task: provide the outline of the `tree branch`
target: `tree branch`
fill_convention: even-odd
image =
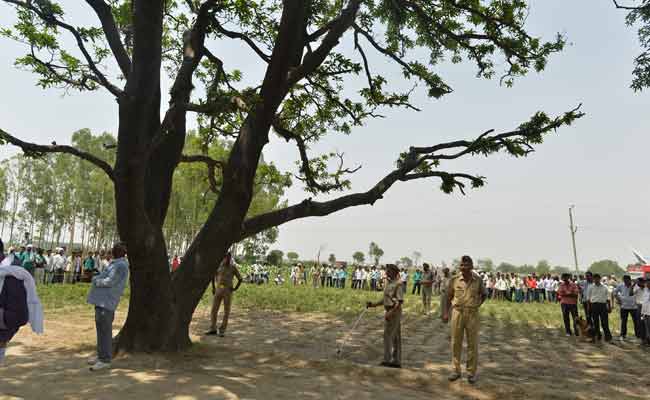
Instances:
[[[218,184],[215,176],[217,167],[218,168],[222,169],[224,165],[223,161],[216,160],[206,155],[182,155],[179,162],[190,163],[204,163],[208,170],[208,178],[210,186],[211,191],[216,194],[219,194]]]
[[[319,183],[316,179],[316,172],[311,168],[306,146],[304,139],[299,135],[285,128],[281,124],[277,119],[272,126],[277,133],[288,142],[291,140],[295,141],[299,151],[301,162],[300,172],[304,175],[304,178],[298,177],[298,179],[303,180],[311,190],[327,193],[333,190],[339,190],[345,187],[344,183],[340,182],[340,176],[357,172],[361,166],[351,170],[343,167],[343,156],[339,154],[340,163],[337,171],[334,175],[334,183]]]
[[[306,54],[301,64],[289,73],[288,84],[291,86],[315,71],[320,66],[330,53],[333,48],[337,46],[341,37],[353,24],[356,18],[362,0],[350,0],[347,6],[335,20],[327,24],[328,28],[326,34],[318,48],[313,51]]]
[[[472,141],[462,140],[449,142],[427,147],[411,147],[410,150],[416,154],[427,154],[423,159],[430,160],[445,160],[456,159],[470,153],[482,152],[487,153],[493,152],[505,146],[512,155],[525,155],[532,151],[532,147],[529,142],[536,143],[536,139],[545,133],[571,123],[574,120],[585,115],[580,110],[582,104],[579,105],[562,116],[551,119],[542,114],[537,114],[530,122],[520,125],[519,129],[495,135],[490,135],[494,130],[488,130]],[[451,154],[434,154],[439,151],[456,148],[461,148],[461,151]],[[518,154],[512,146],[523,147],[524,154]]]
[[[367,41],[380,53],[392,59],[400,65],[409,75],[418,77],[428,84],[431,87],[439,87],[444,93],[451,93],[453,89],[441,82],[437,82],[424,77],[412,68],[413,67],[403,60],[396,54],[383,47],[373,38],[371,34],[363,29],[355,23],[352,26],[354,30],[364,36]]]
[[[244,34],[239,32],[231,31],[223,27],[215,17],[212,21],[218,32],[222,34],[227,37],[234,39],[239,39],[245,42],[261,59],[267,63],[271,62],[270,61],[271,57],[262,51],[253,40]]]
[[[72,26],[56,18],[50,14],[46,14],[36,7],[33,6],[31,2],[25,2],[18,0],[2,0],[8,3],[13,4],[18,7],[28,10],[34,13],[42,20],[47,23],[52,24],[68,31],[74,36],[78,47],[82,53],[90,69],[97,79],[98,83],[104,87],[116,97],[120,97],[124,93],[120,89],[108,81],[105,75],[100,71],[86,48],[82,37],[78,30]]]
[[[110,6],[103,0],[85,0],[94,10],[100,21],[108,43],[120,69],[125,78],[128,78],[131,67],[131,60],[124,47]]]
[[[0,141],[11,144],[20,148],[26,156],[36,158],[41,157],[45,154],[50,153],[67,153],[82,159],[91,163],[103,170],[111,180],[114,180],[114,172],[112,167],[105,161],[89,153],[80,150],[74,147],[66,145],[58,145],[54,142],[50,145],[41,145],[23,141],[5,131],[0,128]]]
[[[434,171],[430,168],[444,155],[434,155],[436,151],[453,148],[463,148],[459,153],[444,158],[457,158],[470,153],[474,154],[480,152],[490,154],[504,148],[512,155],[527,155],[519,153],[519,147],[532,148],[532,144],[541,143],[541,135],[563,125],[568,125],[583,114],[578,112],[579,106],[559,117],[553,119],[537,114],[530,121],[520,125],[518,130],[490,136],[493,130],[486,131],[473,141],[455,141],[428,147],[411,147],[408,153],[403,154],[397,164],[397,168],[388,174],[369,190],[365,192],[346,195],[326,202],[315,202],[309,199],[289,207],[253,217],[244,221],[239,241],[265,230],[299,218],[328,215],[345,208],[363,205],[373,205],[395,182],[439,177],[442,181],[441,189],[446,193],[450,193],[457,187],[464,195],[466,184],[463,180],[470,182],[472,187],[484,186],[485,178],[464,173],[453,173],[442,171]],[[520,140],[516,145],[507,140]],[[434,163],[427,162],[433,159]]]
[[[619,9],[631,10],[635,11],[636,10],[640,10],[648,8],[650,8],[650,3],[644,5],[638,6],[625,6],[621,5],[616,1],[618,0],[613,0],[613,2],[616,8]]]

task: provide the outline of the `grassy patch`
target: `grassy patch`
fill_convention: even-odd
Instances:
[[[282,286],[243,284],[235,295],[235,305],[246,309],[267,310],[290,312],[319,312],[338,316],[346,319],[361,312],[367,301],[376,301],[381,299],[382,293],[347,289],[321,288],[315,289],[307,285],[293,287],[290,283]],[[505,301],[495,301],[489,300],[481,309],[482,320],[486,323],[493,323],[557,329],[564,327],[559,304],[537,303],[528,304],[512,303]],[[50,312],[72,308],[85,307],[89,284],[73,284],[38,286],[39,294],[46,310]],[[404,306],[406,314],[418,314],[422,312],[421,297],[407,293]],[[614,332],[618,332],[620,322],[618,308],[610,314],[610,329]],[[209,288],[201,301],[201,306],[208,306],[212,299]],[[128,305],[128,288],[119,307],[125,309]],[[434,296],[432,307],[437,312],[438,298]]]

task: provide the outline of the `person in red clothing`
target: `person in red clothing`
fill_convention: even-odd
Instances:
[[[531,276],[530,275],[527,277],[526,284],[528,290],[527,291],[527,302],[530,302],[537,301],[537,281],[535,277],[535,275]]]
[[[562,283],[560,284],[557,292],[560,299],[561,308],[563,317],[566,334],[567,337],[572,336],[570,326],[570,320],[569,315],[571,314],[573,320],[574,332],[577,337],[579,334],[577,323],[578,313],[577,306],[577,302],[579,294],[579,289],[577,285],[570,280],[570,274],[566,273],[562,275]]]
[[[175,255],[172,261],[172,272],[176,271],[179,267],[180,266],[180,262],[178,257],[179,256]]]

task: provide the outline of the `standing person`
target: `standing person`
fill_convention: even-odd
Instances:
[[[587,296],[590,314],[593,320],[594,337],[592,339],[592,343],[601,340],[602,336],[600,330],[600,326],[602,325],[605,341],[610,342],[612,338],[608,322],[608,314],[612,311],[609,292],[606,286],[602,285],[601,280],[601,276],[598,274],[594,274],[593,277],[594,284],[590,286],[587,292]]]
[[[295,265],[294,265],[291,267],[290,278],[291,281],[293,286],[296,286],[297,284],[297,266]]]
[[[35,254],[33,250],[33,245],[29,244],[20,256],[22,264],[22,267],[26,269],[34,278],[35,275]]]
[[[321,270],[320,265],[316,264],[312,267],[312,285],[314,288],[318,288],[319,286]]]
[[[47,252],[46,259],[46,283],[49,284],[53,283],[54,279],[53,257],[52,251],[50,248]]]
[[[386,264],[387,283],[384,286],[384,294],[382,300],[375,303],[367,301],[366,308],[381,306],[383,305],[385,309],[384,321],[384,360],[380,365],[386,367],[401,368],[401,322],[403,298],[404,291],[401,287],[401,281],[398,267],[393,264]]]
[[[524,291],[523,291],[525,287],[524,283],[522,279],[518,277],[513,273],[513,277],[512,279],[514,283],[515,291],[515,296],[514,298],[516,303],[522,303],[524,300]]]
[[[560,298],[561,309],[563,318],[566,336],[568,337],[572,336],[570,325],[570,314],[573,320],[574,332],[577,337],[579,334],[577,323],[578,313],[577,304],[579,293],[579,289],[577,285],[570,281],[570,275],[566,273],[562,275],[563,282],[558,286],[558,294]]]
[[[450,281],[447,306],[452,307],[451,326],[452,366],[454,371],[449,377],[449,381],[457,381],[461,376],[461,357],[463,336],[467,336],[467,360],[468,382],[474,384],[477,380],[479,337],[480,322],[479,317],[479,308],[487,298],[487,292],[482,279],[473,270],[473,261],[470,256],[465,255],[461,257],[460,272]],[[449,321],[449,313],[447,309],[443,317],[443,322]]]
[[[371,269],[370,275],[371,279],[371,290],[376,292],[377,288],[378,272],[376,268],[376,266],[372,266]]]
[[[623,275],[623,283],[619,285],[614,289],[613,294],[615,301],[619,304],[620,310],[621,327],[620,328],[620,340],[625,342],[627,334],[627,328],[628,316],[631,316],[633,324],[635,335],[638,339],[639,335],[640,337],[638,323],[637,308],[635,296],[635,292],[639,290],[636,286],[633,286],[631,278],[629,275]]]
[[[417,268],[413,276],[413,285],[412,294],[416,294],[416,291],[418,296],[420,295],[421,285],[422,275],[422,271],[418,268]]]
[[[73,278],[73,282],[71,283],[76,283],[81,281],[81,277],[83,264],[81,257],[81,253],[77,253],[77,254],[73,256],[72,266]]]
[[[34,279],[22,266],[20,259],[11,254],[4,258],[4,243],[0,240],[0,284],[0,366],[4,365],[7,345],[21,327],[29,322],[33,331],[38,334],[43,333],[43,313],[41,304],[37,294]]]
[[[86,257],[83,261],[83,275],[82,281],[87,282],[89,282],[92,278],[93,272],[96,270],[95,265],[94,254],[91,252],[89,252]]]
[[[56,254],[52,258],[52,267],[51,265],[53,275],[52,280],[53,283],[64,283],[64,273],[66,266],[66,261],[64,255],[64,250],[61,248],[55,248]]]
[[[636,282],[635,288],[637,288],[635,292],[635,302],[637,306],[637,314],[636,312],[638,318],[637,322],[638,330],[638,334],[637,338],[643,343],[646,337],[646,333],[645,324],[641,319],[643,302],[643,298],[645,286],[644,278],[639,277]]]
[[[423,271],[421,283],[422,287],[422,297],[424,313],[425,315],[429,315],[431,308],[431,301],[433,290],[434,276],[433,272],[428,264],[424,262],[423,267]]]
[[[326,285],[328,278],[328,267],[322,264],[320,274],[322,275],[320,276],[321,282],[321,287],[326,287]]]
[[[641,313],[641,322],[644,326],[644,336],[642,336],[642,344],[645,344],[646,346],[650,346],[650,279],[645,279],[645,288],[642,290],[640,290],[642,303]]]
[[[46,263],[47,265],[46,259],[43,253],[43,248],[38,248],[36,252],[34,264],[35,266],[35,284],[44,284],[46,279]]]
[[[580,300],[582,304],[586,319],[590,327],[594,325],[592,316],[589,312],[589,303],[587,295],[588,291],[593,284],[593,276],[591,272],[587,271],[584,276],[584,279],[580,280],[578,284],[580,291]]]
[[[228,322],[231,309],[232,295],[240,286],[242,282],[242,278],[236,264],[233,259],[231,252],[227,253],[217,270],[216,275],[216,289],[214,294],[213,303],[211,311],[211,322],[210,329],[205,335],[216,335],[224,337]],[[217,318],[222,301],[224,305],[224,314],[221,325],[217,331]],[[237,284],[233,289],[233,279],[237,277]]]
[[[94,252],[95,256],[93,257],[94,269],[96,273],[100,273],[103,272],[102,257],[103,250],[101,253],[99,250]]]
[[[338,276],[339,278],[339,284],[341,289],[344,289],[345,287],[347,275],[347,271],[344,266],[341,266],[339,272]]]
[[[97,335],[97,357],[89,360],[90,368],[91,372],[110,368],[112,357],[112,324],[114,319],[114,315],[126,286],[129,274],[129,267],[126,258],[126,248],[124,244],[120,243],[116,243],[112,248],[113,260],[104,272],[92,278],[90,291],[88,295],[88,303],[95,306],[95,319]]]
[[[449,308],[449,286],[451,282],[451,276],[449,268],[444,267],[439,275],[440,277],[440,315],[444,322],[444,316],[448,314]]]
[[[406,294],[407,289],[408,277],[408,273],[406,269],[407,268],[402,268],[402,271],[400,275],[402,286],[403,294]]]

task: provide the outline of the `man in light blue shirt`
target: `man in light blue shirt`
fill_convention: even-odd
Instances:
[[[627,334],[628,316],[631,316],[633,323],[635,334],[637,337],[640,335],[638,326],[639,316],[637,312],[636,298],[635,297],[638,287],[632,285],[631,277],[628,274],[623,277],[623,284],[620,285],[614,290],[613,295],[620,307],[621,326],[620,333],[620,340],[625,341]]]
[[[100,274],[93,277],[91,289],[88,296],[88,303],[95,305],[95,318],[97,334],[97,358],[89,360],[90,370],[93,371],[110,368],[112,355],[112,324],[114,319],[114,315],[127,283],[129,271],[128,268],[128,263],[125,257],[126,253],[126,248],[122,243],[118,243],[113,246],[112,253],[113,259],[105,270]]]

